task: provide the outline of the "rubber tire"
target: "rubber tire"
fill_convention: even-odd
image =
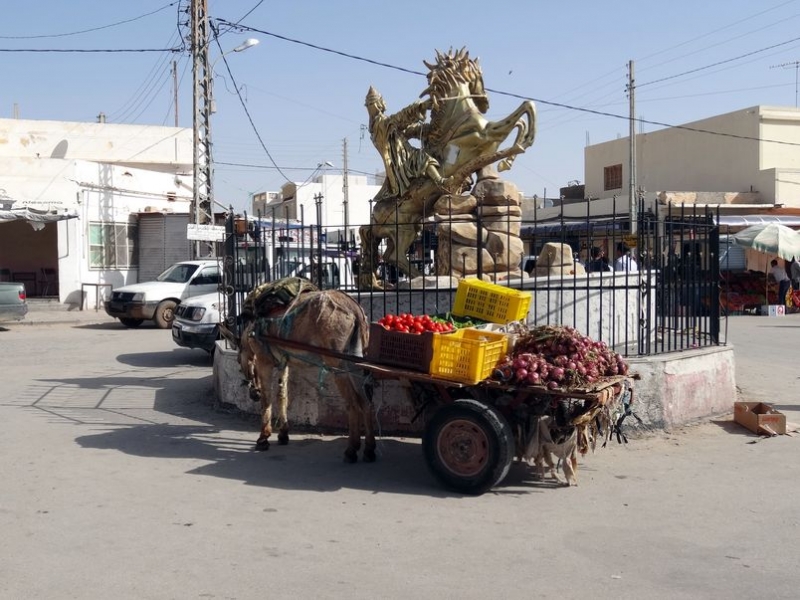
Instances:
[[[515,454],[515,444],[512,430],[504,416],[493,407],[472,399],[460,399],[438,409],[423,432],[423,451],[429,469],[435,478],[447,488],[458,492],[475,495],[481,494],[500,483],[508,473]],[[457,441],[467,447],[459,449],[466,460],[454,464]],[[469,465],[476,460],[481,464]]]
[[[120,318],[120,321],[125,327],[134,329],[139,327],[143,323],[143,319],[127,318]]]
[[[164,300],[156,308],[154,315],[154,321],[157,327],[161,329],[170,329],[174,318],[174,313],[177,303],[171,300]]]

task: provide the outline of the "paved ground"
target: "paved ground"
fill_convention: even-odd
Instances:
[[[0,328],[0,598],[259,598],[272,595],[306,598],[754,598],[797,598],[800,594],[800,559],[798,555],[800,479],[799,436],[760,439],[723,418],[609,447],[581,461],[578,487],[565,489],[532,480],[527,469],[515,468],[501,487],[480,497],[462,497],[442,491],[426,472],[417,439],[382,438],[378,464],[344,465],[339,458],[344,446],[341,438],[300,436],[289,446],[253,454],[256,423],[210,409],[210,362],[205,353],[176,348],[167,332],[151,328],[127,331],[101,313],[46,315],[30,312],[29,323]],[[784,318],[736,317],[730,320],[730,338],[735,344],[738,383],[745,398],[769,400],[800,422],[796,354],[800,314]]]

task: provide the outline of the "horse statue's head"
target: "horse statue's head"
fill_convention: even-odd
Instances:
[[[471,99],[482,114],[486,113],[489,106],[488,98],[485,92],[482,72],[478,59],[471,59],[466,48],[455,51],[451,48],[446,54],[436,50],[436,60],[433,64],[423,61],[429,72],[427,76],[428,86],[419,96],[430,95],[433,112],[440,109],[445,101],[452,100],[459,96]]]

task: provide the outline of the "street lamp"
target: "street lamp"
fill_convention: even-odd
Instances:
[[[214,68],[218,61],[229,54],[234,53],[238,53],[248,49],[258,44],[259,40],[255,38],[248,38],[241,44],[230,50],[223,53],[213,61],[209,70],[210,74],[209,96],[210,102],[210,111],[212,114],[216,112],[216,102],[213,93],[213,88]]]

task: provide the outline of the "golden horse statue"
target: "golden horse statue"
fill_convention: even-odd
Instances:
[[[427,77],[428,86],[419,96],[428,98],[400,111],[393,122],[379,120],[386,105],[372,87],[366,101],[370,116],[370,133],[387,166],[387,181],[376,198],[371,217],[371,223],[360,228],[362,251],[359,284],[360,289],[381,289],[375,274],[381,242],[385,241],[384,262],[396,265],[399,270],[412,278],[422,274],[407,260],[406,251],[420,234],[423,221],[431,215],[433,205],[440,196],[470,188],[473,174],[496,163],[500,171],[509,169],[515,157],[533,144],[536,130],[536,110],[533,101],[526,100],[505,119],[492,122],[485,117],[489,104],[478,60],[470,58],[465,48],[458,51],[437,52],[434,64],[423,61],[429,71]],[[377,135],[377,125],[388,124],[389,135]],[[420,148],[416,149],[406,142],[409,137],[420,138]],[[508,147],[500,148],[515,129],[517,135]],[[421,117],[430,109],[430,122],[421,122]],[[406,160],[406,164],[389,164],[393,159],[396,163]],[[391,180],[402,181],[407,180],[405,186]],[[417,170],[403,168],[413,165]]]

